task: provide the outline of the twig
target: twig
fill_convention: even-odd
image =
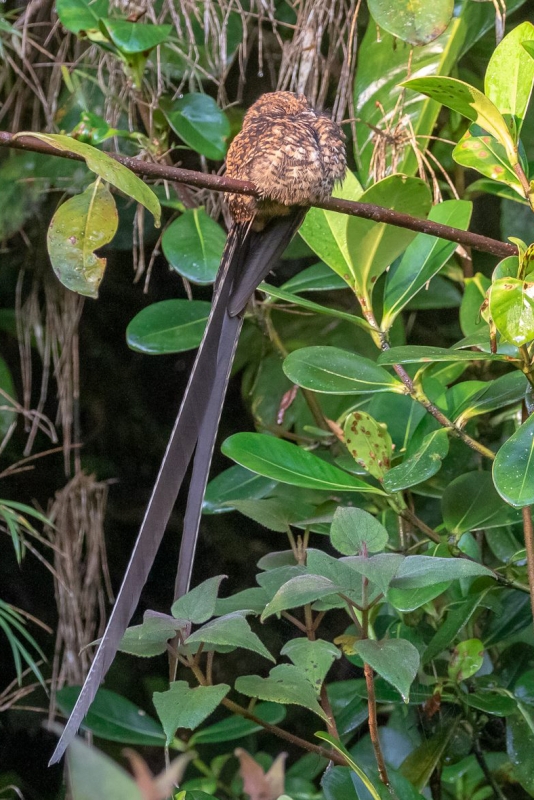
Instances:
[[[495,239],[398,212],[372,204],[343,200],[335,197],[320,203],[314,204],[316,207],[349,215],[386,223],[435,236],[504,258],[511,255],[517,255],[518,251],[515,246]],[[258,192],[253,183],[169,166],[140,161],[139,159],[115,154],[108,154],[117,161],[130,169],[138,175],[161,180],[167,180],[213,190],[258,196]],[[60,151],[48,144],[27,135],[14,137],[10,132],[0,131],[0,146],[38,152],[79,161],[84,161],[83,157],[70,151]]]

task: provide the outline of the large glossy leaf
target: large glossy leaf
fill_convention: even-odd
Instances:
[[[404,392],[403,384],[384,369],[371,360],[360,355],[333,347],[317,346],[298,349],[288,355],[283,364],[284,371],[290,380],[306,389],[332,394],[362,394],[380,392]]]
[[[451,482],[444,492],[442,499],[442,512],[445,525],[450,532],[458,535],[467,531],[478,530],[518,522],[520,518],[520,514],[505,504],[495,489],[490,473],[482,470],[461,475]]]
[[[519,347],[530,342],[534,339],[534,283],[516,278],[506,277],[495,280],[491,287],[489,308],[491,317],[498,331],[505,340]]]
[[[260,283],[259,289],[272,297],[279,299],[288,303],[315,313],[328,316],[348,322],[357,326],[368,332],[371,330],[370,324],[364,319],[356,314],[350,314],[342,310],[327,306],[321,305],[295,294],[292,294],[282,288],[275,287],[270,284],[264,283]]]
[[[198,686],[191,689],[186,681],[175,681],[170,684],[169,690],[153,693],[153,701],[167,738],[167,745],[171,744],[178,728],[193,729],[197,727],[215,710],[230,689],[230,685],[220,684],[212,686]]]
[[[368,639],[363,639],[355,643],[355,650],[368,665],[399,691],[405,702],[409,702],[409,689],[418,671],[420,660],[417,648],[406,639],[387,639],[379,642]]]
[[[439,361],[448,362],[454,362],[492,360],[515,361],[511,357],[503,354],[493,354],[469,350],[450,349],[428,346],[402,346],[391,348],[383,352],[378,358],[378,362],[383,365],[414,363],[434,363]]]
[[[59,19],[64,28],[76,34],[90,30],[98,29],[99,23],[99,18],[107,16],[109,4],[108,0],[56,0],[55,9]]]
[[[454,0],[435,0],[431,4],[424,0],[398,0],[393,4],[388,0],[368,0],[369,10],[377,24],[389,33],[401,40],[413,45],[425,45],[440,36],[450,23],[454,8]]]
[[[328,491],[353,491],[383,494],[381,490],[328,463],[312,453],[286,441],[262,434],[246,433],[238,433],[226,440],[222,447],[223,453],[245,467],[261,475],[292,485]]]
[[[303,292],[316,291],[329,291],[348,288],[346,282],[329,268],[326,264],[320,262],[299,272],[289,280],[284,283],[281,288],[287,292],[295,294]]]
[[[531,797],[534,793],[534,774],[531,763],[531,754],[534,747],[534,734],[532,716],[527,712],[518,711],[507,719],[506,738],[506,747],[508,755],[514,767],[514,775],[521,785]]]
[[[455,78],[432,76],[423,78],[417,78],[407,81],[403,85],[414,91],[424,94],[468,118],[493,136],[504,146],[509,160],[512,165],[518,161],[515,143],[501,113],[492,101],[476,88]]]
[[[503,145],[491,136],[487,135],[479,126],[472,125],[455,147],[452,154],[455,161],[462,166],[476,170],[488,178],[505,184],[513,189],[518,200],[520,196],[524,199],[524,193],[520,182],[509,162],[506,151]],[[480,188],[484,189],[484,183]],[[469,191],[473,191],[472,186]]]
[[[455,414],[457,414],[456,423],[463,426],[468,419],[500,409],[514,403],[518,403],[524,398],[528,383],[525,374],[517,370],[489,382],[475,394],[469,397],[461,407],[456,408]]]
[[[388,330],[399,313],[444,265],[457,247],[455,243],[424,234],[418,234],[408,247],[400,261],[393,265],[387,274],[383,305],[383,315],[381,326],[383,330]],[[472,204],[461,200],[449,200],[434,206],[428,216],[429,220],[467,230],[471,218]]]
[[[181,352],[196,348],[200,343],[211,308],[211,304],[204,301],[192,300],[171,299],[152,304],[137,314],[128,325],[126,332],[126,340],[131,349],[148,354],[165,354]]]
[[[228,512],[233,509],[233,501],[261,499],[269,494],[276,485],[276,481],[265,478],[238,465],[236,465],[220,473],[208,484],[204,498],[202,510],[204,514],[214,514]]]
[[[209,95],[198,93],[190,93],[181,97],[168,106],[164,105],[163,109],[169,123],[178,136],[195,151],[213,160],[221,160],[225,157],[227,145],[226,141],[230,133],[230,124],[226,115]]]
[[[58,208],[50,224],[47,235],[47,243],[50,259],[55,273],[63,285],[72,291],[94,298],[98,297],[98,289],[105,271],[107,259],[96,255],[94,251],[107,244],[113,239],[118,225],[118,215],[113,197],[107,188],[100,180],[88,186],[84,192],[69,199]]]
[[[132,22],[124,19],[108,17],[99,21],[99,27],[111,40],[118,50],[127,55],[138,54],[144,54],[167,40],[173,28],[171,24],[159,25],[150,23]]]
[[[534,503],[534,414],[529,417],[502,446],[498,452],[493,467],[493,481],[498,492],[506,502],[517,508],[523,507]]]
[[[355,217],[349,217],[346,230],[349,265],[350,281],[360,299],[369,304],[375,282],[378,278],[404,250],[415,237],[416,233],[410,230]],[[364,192],[359,201],[373,204],[424,219],[431,209],[432,201],[428,185],[420,179],[407,177],[403,175],[392,175],[376,183]]]
[[[349,216],[311,207],[299,231],[300,235],[321,259],[332,269],[346,281],[350,284],[351,263],[347,245],[347,228]],[[358,200],[364,191],[353,173],[348,171],[342,186],[334,190],[334,196],[343,199]]]
[[[174,269],[193,283],[202,284],[212,283],[215,279],[225,244],[226,237],[221,227],[207,215],[203,208],[187,210],[170,225],[165,231],[162,238],[162,247],[166,258]]]
[[[449,434],[447,430],[441,428],[426,435],[417,451],[400,464],[390,469],[384,478],[383,485],[386,490],[392,492],[400,491],[425,481],[440,470],[442,462],[449,450]]]
[[[140,746],[163,746],[165,739],[161,726],[143,711],[126,699],[109,690],[100,688],[83,723],[84,728],[91,731],[97,736],[103,739]],[[81,691],[80,687],[70,686],[63,688],[56,693],[57,705],[64,714],[70,714]]]
[[[534,39],[534,25],[530,22],[524,22],[511,30],[502,40],[494,51],[489,62],[485,75],[485,94],[495,105],[503,115],[508,123],[514,140],[518,141],[534,83],[534,60],[528,55],[523,46],[524,41]]]
[[[327,722],[327,717],[317,700],[317,691],[300,669],[291,664],[282,664],[273,668],[267,678],[262,678],[256,675],[240,676],[235,683],[235,689],[244,695],[282,704],[294,704],[305,707]]]
[[[139,177],[126,167],[116,161],[107,154],[91,146],[69,136],[58,134],[45,134],[29,132],[23,135],[29,135],[45,142],[58,150],[75,152],[84,158],[88,168],[103,179],[147,208],[154,216],[156,228],[160,226],[161,210],[160,204],[155,194]]]

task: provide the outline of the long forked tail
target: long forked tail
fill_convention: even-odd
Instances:
[[[107,625],[82,689],[49,764],[57,763],[76,734],[116,653],[137,604],[153,563],[184,477],[196,446],[196,451],[183,533],[176,583],[176,597],[188,591],[197,538],[203,498],[222,406],[242,322],[241,316],[250,296],[281,254],[302,222],[306,210],[300,209],[288,216],[276,220],[260,233],[253,232],[246,225],[234,225],[229,232],[218,275],[212,309],[190,378],[123,581]]]

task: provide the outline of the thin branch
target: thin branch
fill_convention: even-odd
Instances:
[[[435,236],[503,258],[518,253],[516,246],[495,239],[398,212],[372,204],[344,200],[337,198],[331,198],[323,202],[314,204],[316,207],[349,215],[386,223]],[[228,177],[202,173],[164,165],[140,161],[139,159],[115,154],[108,154],[117,161],[130,169],[138,175],[161,180],[166,180],[219,191],[258,196],[258,192],[253,183],[248,181],[239,181]],[[16,136],[8,132],[0,131],[0,146],[38,152],[79,161],[84,161],[83,157],[70,151],[60,151],[48,144],[36,139],[30,135]]]

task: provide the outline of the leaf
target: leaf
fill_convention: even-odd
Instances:
[[[409,345],[405,346],[393,347],[381,353],[378,359],[378,363],[384,365],[415,363],[434,363],[438,361],[451,362],[494,360],[514,361],[512,357],[502,354],[493,354],[469,350],[449,349],[438,347]]]
[[[369,323],[361,317],[328,306],[324,306],[291,293],[267,283],[261,283],[258,288],[260,291],[264,292],[270,296],[305,309],[312,312],[328,316],[348,322],[357,326],[366,331],[370,331],[371,327]]]
[[[320,262],[307,268],[303,269],[283,284],[280,288],[286,292],[296,294],[303,292],[318,291],[330,291],[348,288],[346,282],[330,269],[326,264]]]
[[[493,52],[486,70],[484,86],[486,95],[495,105],[503,115],[508,124],[515,142],[518,142],[522,126],[528,107],[534,81],[534,62],[525,50],[523,44],[527,40],[534,38],[534,25],[529,22],[523,22],[511,30],[501,41]]]
[[[518,347],[528,343],[534,339],[534,283],[510,277],[496,279],[491,285],[489,311],[496,328],[505,340],[512,343]]]
[[[281,650],[279,654],[287,656],[315,688],[317,693],[320,692],[323,682],[333,662],[341,657],[341,652],[335,645],[322,639],[310,640],[306,638],[296,638],[287,642]]]
[[[348,215],[316,208],[310,208],[299,231],[301,237],[324,262],[347,282],[349,282],[350,268],[350,259],[347,247],[347,235]],[[348,171],[343,184],[334,191],[334,197],[351,200],[359,200],[363,190],[359,182],[352,172]]]
[[[426,95],[466,117],[492,135],[504,146],[509,162],[513,165],[518,163],[517,150],[513,139],[502,115],[492,101],[476,88],[458,79],[447,77],[430,76],[406,81],[402,84],[412,90]]]
[[[534,503],[534,414],[530,416],[501,447],[496,456],[493,466],[493,480],[496,488],[502,498],[515,508],[521,508]]]
[[[283,796],[285,776],[285,761],[288,753],[280,753],[271,765],[269,769],[265,771],[261,765],[242,748],[236,748],[234,754],[239,760],[239,774],[243,781],[243,791],[250,800],[285,800]],[[287,800],[292,800],[286,796]]]
[[[382,330],[388,330],[399,313],[412,299],[445,264],[458,246],[454,243],[425,234],[418,234],[408,247],[399,262],[394,263],[387,274],[383,305]],[[471,217],[472,203],[461,200],[449,200],[432,207],[428,216],[431,221],[467,230]]]
[[[531,756],[534,746],[534,735],[531,718],[523,713],[518,711],[507,718],[506,735],[506,748],[508,756],[514,767],[514,776],[531,797],[534,792],[534,773],[532,769]]]
[[[64,28],[76,34],[82,33],[88,30],[98,29],[99,19],[107,15],[108,11],[108,0],[56,0],[55,9],[59,19]]]
[[[241,739],[264,730],[260,724],[242,717],[235,715],[218,722],[208,727],[195,732],[189,740],[189,744],[194,748],[197,744],[212,743],[221,743]],[[285,709],[278,704],[272,703],[261,703],[254,706],[254,716],[269,724],[274,725],[279,723],[284,719],[286,714]]]
[[[365,556],[351,556],[340,559],[338,563],[350,567],[350,569],[366,577],[371,584],[373,584],[380,593],[385,594],[388,590],[392,581],[398,573],[400,566],[404,562],[405,557],[397,553],[380,553],[371,557]]]
[[[404,702],[408,702],[410,686],[415,678],[420,664],[419,654],[416,648],[409,641],[402,639],[387,639],[379,642],[368,639],[356,641],[355,648],[362,659],[371,666],[374,671],[397,689],[403,698]]]
[[[391,583],[391,587],[400,589],[423,588],[440,582],[451,581],[457,579],[481,576],[493,577],[491,570],[479,563],[463,558],[447,558],[417,555],[419,556],[407,556],[400,565]]]
[[[484,659],[484,647],[481,641],[473,638],[473,639],[464,640],[455,647],[450,661],[448,667],[448,675],[451,680],[460,683],[475,675],[481,669]]]
[[[189,93],[178,99],[170,105],[163,105],[163,110],[170,125],[177,135],[194,150],[212,160],[224,160],[227,148],[226,141],[230,134],[230,124],[226,115],[217,105],[213,98],[205,94],[197,93]]]
[[[100,29],[106,34],[121,53],[128,54],[147,54],[150,50],[166,41],[173,28],[171,24],[163,25],[157,25],[152,23],[132,22],[124,19],[108,17],[99,21]]]
[[[520,182],[509,162],[504,146],[491,136],[485,135],[479,127],[473,125],[463,136],[453,150],[452,156],[457,163],[468,168],[475,169],[488,178],[505,184],[513,189],[518,199],[521,195],[524,201],[524,193]],[[484,189],[484,183],[479,188]]]
[[[427,784],[434,772],[442,762],[447,748],[457,728],[458,720],[453,720],[448,724],[444,724],[440,726],[435,734],[429,738],[425,738],[422,743],[413,750],[404,760],[400,767],[401,772],[418,790],[422,790]]]
[[[331,734],[323,732],[316,732],[315,736],[320,739],[329,743],[336,751],[342,755],[352,771],[358,776],[373,799],[374,800],[381,800],[381,796],[375,788],[367,776],[354,760],[349,752],[340,741],[334,738]],[[327,796],[327,800],[340,800],[341,796],[345,797],[346,787],[344,783],[341,784],[343,793],[338,795],[337,790],[340,786],[334,787],[334,793]],[[344,768],[335,767],[329,770],[323,778],[322,783],[324,787],[325,778],[337,769],[339,771]]]
[[[443,650],[447,649],[456,637],[471,618],[483,599],[485,593],[480,593],[463,598],[460,602],[449,610],[445,619],[441,624],[423,652],[421,661],[423,666],[429,663],[440,654]]]
[[[185,644],[196,643],[203,643],[221,645],[227,645],[253,651],[272,661],[274,659],[258,637],[251,629],[245,617],[240,613],[235,612],[212,620],[198,629],[185,640]]]
[[[113,798],[113,800],[146,800],[139,787],[128,773],[111,759],[93,747],[88,745],[80,737],[75,737],[67,750],[68,780],[71,797],[75,800],[98,800],[105,797]]]
[[[339,587],[328,578],[318,575],[300,575],[291,579],[278,590],[271,601],[266,605],[260,619],[263,623],[269,616],[279,613],[284,610],[299,607],[313,602],[321,598],[339,592]]]
[[[118,649],[122,652],[128,653],[140,657],[150,657],[166,653],[169,640],[174,639],[178,631],[183,630],[185,625],[185,620],[177,620],[168,615],[155,612],[145,611],[142,625],[131,626],[125,632],[122,638]]]
[[[196,284],[208,284],[214,282],[225,245],[226,237],[221,227],[207,215],[203,208],[187,210],[170,225],[165,231],[162,238],[162,246],[164,254],[172,268],[176,270],[179,274]]]
[[[343,471],[321,459],[315,455],[286,441],[262,434],[250,433],[237,433],[225,440],[221,449],[224,455],[253,471],[265,476],[291,485],[328,491],[355,491],[382,494],[381,490]]]
[[[128,700],[109,690],[100,687],[83,723],[83,727],[102,739],[140,746],[156,746],[161,747],[164,743],[165,738],[159,724],[142,710]],[[81,691],[81,687],[70,686],[61,688],[56,694],[57,707],[67,716],[70,714]]]
[[[377,519],[363,509],[349,507],[345,508],[339,507],[336,511],[331,525],[330,534],[331,543],[336,550],[344,555],[350,556],[362,553],[366,554],[380,552],[386,547],[389,537],[386,529]]]
[[[258,475],[238,465],[235,465],[222,472],[209,482],[206,491],[204,498],[202,513],[207,514],[217,514],[233,510],[233,500],[259,499],[270,493],[272,489],[276,486],[276,482]]]
[[[284,361],[283,366],[284,372],[290,380],[306,389],[332,394],[361,394],[379,392],[404,392],[404,387],[400,381],[370,359],[355,353],[349,352],[336,347],[315,346],[301,348],[289,354]]]
[[[104,274],[107,260],[96,255],[94,251],[107,244],[113,239],[118,226],[118,216],[113,197],[105,185],[98,181],[88,186],[84,192],[69,199],[58,208],[51,221],[47,234],[47,246],[54,272],[65,287],[80,294],[94,298],[98,298],[98,289]]]
[[[263,700],[284,704],[295,704],[306,708],[319,716],[326,722],[328,718],[317,701],[317,693],[308,680],[296,666],[288,664],[281,664],[270,670],[269,677],[263,678],[256,675],[251,675],[238,677],[235,683],[235,690],[249,697],[256,697]]]
[[[175,681],[170,683],[170,689],[164,692],[154,692],[153,701],[167,738],[166,743],[170,746],[178,728],[194,729],[204,721],[219,705],[222,700],[230,690],[230,686],[223,684],[212,686],[198,686],[194,688],[190,688],[186,681]]]
[[[389,33],[403,41],[415,45],[425,45],[439,37],[450,23],[454,9],[454,0],[435,0],[430,4],[425,0],[398,0],[393,6],[389,0],[368,0],[369,10],[377,24]]]
[[[182,352],[199,347],[212,304],[205,301],[192,300],[170,299],[152,304],[141,311],[131,320],[126,331],[126,339],[129,347],[135,351],[150,354],[165,354]]]
[[[228,597],[217,599],[214,616],[223,616],[238,611],[249,611],[252,613],[260,614],[264,609],[269,599],[268,593],[261,587],[251,587]]]
[[[16,392],[11,373],[4,359],[0,356],[0,388],[2,391],[0,402],[0,417],[0,441],[2,441],[17,418],[17,413],[14,406],[9,402],[8,398],[12,398],[16,403]]]
[[[520,520],[521,514],[505,504],[495,489],[490,473],[484,471],[468,472],[459,476],[448,485],[442,497],[442,513],[445,526],[452,533],[459,535],[467,531],[480,530],[507,524],[512,524]]]
[[[161,209],[160,204],[155,194],[139,177],[126,167],[98,149],[66,135],[58,134],[45,134],[30,132],[22,132],[17,135],[28,135],[38,139],[61,151],[71,151],[83,157],[89,169],[106,181],[148,209],[154,217],[156,227],[160,226]]]
[[[528,383],[525,375],[518,370],[504,375],[494,380],[489,382],[475,394],[470,397],[463,405],[455,411],[457,424],[463,427],[468,419],[500,409],[519,402],[524,398]]]
[[[348,450],[357,463],[378,480],[382,481],[390,466],[393,448],[392,441],[387,429],[387,425],[378,422],[364,411],[356,411],[347,416],[344,427],[344,439]]]
[[[195,624],[201,624],[205,622],[213,616],[217,599],[219,588],[222,581],[227,576],[220,575],[206,580],[175,601],[171,608],[171,612],[174,617],[181,619],[185,619]]]
[[[413,231],[361,218],[349,217],[347,224],[347,244],[349,260],[349,271],[352,278],[351,282],[358,297],[369,306],[374,284],[378,278],[406,248],[417,234]],[[364,192],[358,201],[378,205],[382,207],[425,219],[432,206],[430,191],[427,184],[419,178],[409,178],[403,175],[392,175],[376,183]]]
[[[385,489],[390,492],[397,492],[423,482],[434,475],[441,469],[442,461],[449,452],[449,435],[447,429],[439,429],[430,433],[425,436],[421,445],[410,457],[405,459],[402,463],[390,469],[384,478],[383,484]]]

